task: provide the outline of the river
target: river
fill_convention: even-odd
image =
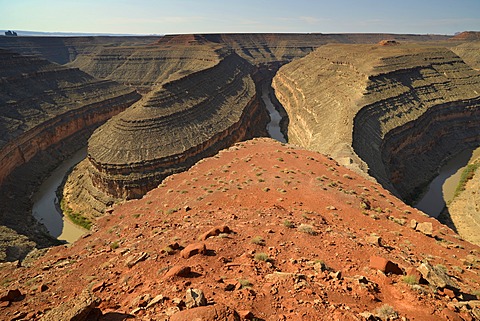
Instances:
[[[474,159],[480,157],[480,147],[473,151],[471,150],[466,150],[460,153],[456,156],[448,161],[444,166],[442,166],[438,175],[429,185],[428,189],[421,199],[416,203],[415,207],[420,210],[433,217],[438,217],[445,207],[447,202],[448,202],[452,199],[462,173],[469,161]]]
[[[271,120],[267,125],[267,130],[271,138],[286,144],[286,140],[280,129],[280,122],[282,118],[279,112],[275,108],[269,96],[269,86],[265,84],[262,88],[262,95],[261,97],[266,106],[270,116]]]
[[[77,152],[71,157],[60,164],[42,184],[32,198],[33,205],[32,212],[33,216],[40,222],[44,224],[51,235],[61,240],[65,240],[69,243],[73,242],[86,232],[86,230],[74,224],[63,216],[59,208],[58,199],[56,195],[56,191],[61,184],[68,170],[85,158],[87,153],[86,147]]]

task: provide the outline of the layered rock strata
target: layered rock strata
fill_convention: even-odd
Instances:
[[[329,154],[345,164],[350,164],[365,169],[382,184],[408,201],[414,200],[428,181],[432,179],[441,163],[467,147],[474,147],[480,143],[480,74],[472,69],[449,49],[402,44],[397,46],[335,45],[324,46],[308,56],[281,68],[273,83],[278,97],[289,114],[289,140],[310,148]]]
[[[239,141],[260,134],[264,134],[268,117],[256,92],[255,85],[250,75],[253,67],[233,52],[222,59],[213,67],[166,84],[124,112],[113,118],[94,132],[89,141],[87,161],[79,167],[85,166],[88,172],[88,181],[80,188],[94,189],[88,193],[95,199],[99,199],[98,192],[120,199],[138,198],[159,184],[163,178],[173,173],[185,170],[199,160]],[[83,194],[77,191],[77,195]]]
[[[30,214],[31,203],[29,198],[38,186],[40,180],[63,159],[86,143],[87,138],[97,126],[124,109],[141,97],[133,90],[111,81],[99,80],[79,70],[64,67],[35,56],[23,56],[0,49],[0,161],[2,165],[0,169],[0,223],[13,229],[3,228],[0,234],[0,260],[17,260],[26,255],[35,243],[39,246],[52,245],[51,240],[43,226],[39,225]],[[25,236],[17,236],[16,232],[27,236],[36,243],[22,241]]]
[[[98,80],[77,69],[72,69],[52,64],[42,58],[21,56],[7,51],[0,50],[0,103],[2,107],[0,111],[0,160],[2,164],[0,171],[0,185],[9,174],[17,167],[29,161],[40,151],[44,151],[68,137],[84,130],[92,131],[91,127],[103,122],[124,109],[141,97],[133,90],[109,81]]]

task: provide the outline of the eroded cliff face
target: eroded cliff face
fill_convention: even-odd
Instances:
[[[329,45],[319,49],[305,58],[282,67],[273,82],[278,98],[290,115],[289,140],[315,150],[332,155],[344,164],[352,164],[364,169],[368,166],[368,173],[389,189],[408,201],[414,200],[428,181],[432,179],[441,163],[462,150],[480,144],[480,111],[479,107],[480,87],[480,75],[465,64],[461,59],[448,49],[404,44],[396,46]]]
[[[39,246],[51,245],[51,240],[42,226],[38,224],[30,213],[31,209],[30,197],[41,179],[60,161],[86,143],[86,138],[93,132],[94,128],[138,100],[141,96],[133,90],[113,82],[96,79],[77,69],[68,68],[51,63],[44,59],[31,56],[23,56],[0,49],[0,164],[0,223],[32,239]],[[16,239],[14,231],[0,233],[0,260],[4,259],[11,240]],[[7,255],[7,259],[19,259],[29,251],[15,245],[15,255]]]
[[[0,91],[0,104],[2,108],[0,112],[0,158],[2,165],[0,172],[0,186],[13,169],[29,161],[40,151],[44,151],[60,142],[64,139],[81,131],[88,130],[123,110],[141,97],[133,90],[109,81],[100,81],[76,69],[71,69],[52,64],[45,60],[40,58],[22,56],[1,50],[0,55],[0,81],[2,85]]]
[[[192,43],[174,44],[153,43],[145,46],[119,46],[113,47],[109,46],[101,47],[84,54],[79,55],[68,66],[76,67],[98,78],[113,80],[136,88],[142,91],[147,92],[156,86],[185,76],[191,73],[211,67],[218,63],[219,50],[220,46],[213,44]]]
[[[94,132],[89,141],[88,158],[82,166],[86,167],[88,175],[85,185],[87,189],[94,189],[115,199],[123,199],[138,198],[159,184],[163,178],[173,173],[185,170],[204,157],[210,156],[240,140],[264,133],[268,117],[256,91],[255,85],[250,75],[253,67],[233,52],[222,59],[213,67],[166,84],[111,120]],[[97,192],[88,192],[98,201]],[[86,194],[73,188],[75,195]],[[73,183],[78,180],[74,178]]]

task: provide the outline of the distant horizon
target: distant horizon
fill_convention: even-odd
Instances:
[[[0,27],[6,30],[19,30],[62,34],[156,35],[177,34],[246,33],[319,33],[325,34],[346,33],[369,33],[453,35],[461,31],[480,30],[480,0],[405,0],[401,1],[377,0],[320,0],[316,1],[308,0],[263,0],[243,0],[239,2],[228,2],[217,0],[178,0],[174,1],[160,0],[87,0],[80,1],[68,0],[0,0],[3,15]]]
[[[467,30],[456,32],[452,34],[417,33],[403,33],[381,32],[330,32],[326,33],[322,32],[216,32],[194,33],[179,33],[157,34],[124,34],[93,32],[67,32],[59,31],[51,32],[28,30],[0,29],[0,36],[5,36],[5,32],[10,31],[16,31],[19,37],[40,37],[44,36],[61,37],[101,36],[138,37],[159,37],[173,35],[203,34],[322,34],[326,35],[339,34],[381,34],[404,35],[428,35],[449,36],[453,36],[465,32],[480,32],[476,30]]]

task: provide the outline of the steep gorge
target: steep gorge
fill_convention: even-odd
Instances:
[[[0,223],[15,230],[4,231],[0,236],[0,261],[6,252],[5,247],[9,248],[9,240],[18,238],[16,232],[26,235],[40,245],[51,244],[42,227],[33,218],[29,212],[30,201],[28,197],[33,193],[40,179],[58,163],[85,143],[89,135],[95,128],[139,99],[140,95],[133,90],[111,81],[99,80],[77,69],[68,68],[51,63],[44,59],[33,56],[24,56],[0,49],[0,161],[2,165],[0,169],[1,200],[0,205]],[[12,250],[12,257],[25,255],[24,250]]]
[[[479,107],[480,93],[480,74],[469,67],[450,50],[439,47],[401,44],[389,46],[355,45],[332,45],[324,46],[308,56],[283,67],[274,79],[274,86],[278,98],[290,115],[289,139],[306,147],[331,155],[345,165],[365,170],[386,187],[409,202],[413,201],[436,172],[440,164],[463,149],[480,145],[480,111]]]
[[[215,66],[168,83],[155,90],[129,109],[113,118],[95,132],[89,140],[88,157],[72,174],[66,186],[66,199],[70,199],[69,204],[75,210],[82,210],[82,203],[101,213],[105,208],[105,200],[138,198],[155,187],[167,176],[173,173],[185,170],[204,157],[210,156],[236,142],[259,135],[265,135],[265,129],[268,118],[251,76],[254,69],[249,63],[234,53],[226,53]]]

